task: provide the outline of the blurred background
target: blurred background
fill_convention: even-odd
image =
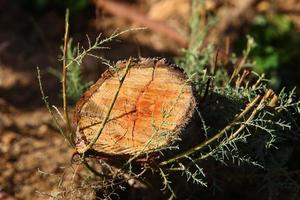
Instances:
[[[71,151],[67,146],[63,138],[59,136],[51,123],[51,119],[42,102],[37,79],[36,67],[40,67],[46,93],[49,97],[49,101],[57,106],[61,105],[60,100],[60,81],[52,74],[53,70],[60,70],[61,64],[59,60],[63,39],[66,7],[70,9],[70,35],[73,39],[73,44],[87,45],[87,34],[93,41],[101,32],[103,39],[117,30],[121,31],[132,28],[146,27],[145,30],[128,32],[119,38],[106,44],[108,49],[98,50],[93,53],[112,61],[134,57],[164,57],[171,61],[183,54],[182,50],[191,45],[191,12],[192,2],[188,0],[93,0],[0,0],[0,199],[44,199],[47,194],[59,191],[58,177],[62,174],[66,174],[66,181],[76,182],[70,171],[66,172],[65,168],[70,168],[70,159]],[[221,59],[232,55],[232,59],[240,59],[247,44],[247,34],[254,38],[256,45],[250,53],[249,57],[255,64],[253,70],[260,74],[264,73],[269,80],[272,88],[277,92],[283,87],[290,89],[300,85],[300,12],[300,0],[198,0],[202,2],[198,10],[200,26],[197,34],[201,35],[203,41],[202,48],[214,43],[219,52]],[[105,67],[100,61],[91,57],[83,60],[82,68],[84,77],[88,80],[94,81],[99,78]],[[87,194],[89,189],[83,187],[83,193]],[[235,66],[227,66],[229,72]],[[300,96],[300,89],[295,90]]]

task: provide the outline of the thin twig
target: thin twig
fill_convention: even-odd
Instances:
[[[179,101],[186,85],[190,79],[186,81],[181,88],[180,91],[179,95],[177,96],[174,103],[170,108],[165,114],[162,121],[154,132],[146,143],[143,147],[142,151],[141,151],[137,154],[129,159],[125,164],[124,166],[128,165],[130,163],[141,155],[151,143],[155,137],[167,122],[167,118],[170,117],[171,114],[175,108]]]
[[[66,121],[67,129],[66,131],[68,135],[67,135],[69,139],[73,144],[74,140],[74,136],[72,132],[71,127],[70,121],[68,113],[68,106],[67,87],[67,48],[69,36],[69,11],[67,8],[65,18],[65,29],[64,40],[63,55],[62,62],[63,60],[62,73],[62,85],[63,103],[63,109],[65,121]]]
[[[229,84],[231,84],[234,78],[238,75],[240,71],[244,66],[245,65],[251,51],[255,46],[256,45],[254,39],[252,37],[248,36],[247,37],[247,46],[243,56],[241,60],[235,68],[229,81]]]
[[[261,97],[259,94],[244,110],[244,111],[237,116],[232,122],[218,133],[213,136],[213,137],[194,147],[170,159],[166,161],[161,162],[159,165],[161,166],[166,165],[170,163],[174,162],[178,160],[186,157],[207,146],[211,144],[220,138],[230,129],[242,118],[254,107],[257,102]]]
[[[260,102],[248,118],[240,127],[239,129],[234,132],[234,133],[229,136],[229,139],[235,138],[246,126],[253,118],[254,120],[254,118],[259,111],[263,108],[266,101],[272,94],[273,96],[272,90],[268,90],[261,100]]]
[[[129,58],[128,63],[127,61],[126,66],[124,74],[121,78],[120,81],[119,86],[114,96],[107,113],[102,123],[101,124],[99,129],[91,141],[84,149],[78,150],[79,153],[84,153],[88,150],[92,148],[92,146],[96,143],[104,128],[108,120],[109,120],[110,114],[114,106],[120,91],[123,84],[126,76],[128,73],[130,67],[129,67],[131,62],[131,58]]]
[[[90,56],[102,60],[105,64],[109,61],[99,56],[94,55],[90,53],[91,51],[99,49],[108,49],[108,47],[102,46],[105,43],[113,41],[115,38],[126,33],[133,31],[145,30],[145,28],[133,28],[131,29],[127,29],[123,31],[119,32],[118,33],[118,29],[113,32],[110,36],[101,40],[100,41],[101,37],[102,34],[99,34],[95,41],[95,42],[92,46],[88,46],[87,50],[83,48],[83,50],[81,53],[79,47],[77,47],[77,57],[69,61],[66,66],[66,69],[74,63],[80,64],[81,60],[86,56]],[[89,41],[88,43],[90,43]]]
[[[56,127],[59,131],[62,136],[66,139],[71,147],[74,147],[74,145],[65,134],[60,125],[59,124],[59,123],[55,115],[52,110],[48,101],[47,102],[47,97],[45,96],[43,87],[41,79],[40,70],[37,66],[37,70],[39,86],[42,97],[43,100],[46,107],[52,118],[52,120],[53,120]]]
[[[250,72],[248,70],[244,70],[242,76],[238,77],[235,83],[236,88],[239,88],[240,87],[242,83],[249,74]]]
[[[263,75],[260,75],[258,80],[257,80],[255,84],[253,84],[252,88],[254,91],[257,87],[258,88],[259,85],[264,79],[265,81],[264,77],[265,79],[265,74],[261,74]],[[252,71],[252,73],[256,73],[254,72]]]
[[[254,118],[260,110],[262,110],[268,98],[269,99],[274,93],[271,91],[273,90],[268,90],[264,96],[263,96],[258,104],[251,114],[243,124],[233,133],[229,136],[228,140],[231,140],[237,137],[240,132],[246,128],[246,125],[250,123]],[[203,160],[207,158],[213,154],[215,153],[216,149],[213,149],[208,153],[194,160],[195,161]]]

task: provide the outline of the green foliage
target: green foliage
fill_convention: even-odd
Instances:
[[[298,48],[300,44],[300,38],[295,31],[293,23],[290,18],[286,15],[280,15],[268,15],[267,16],[261,15],[256,16],[256,17],[247,33],[253,37],[257,44],[255,48],[251,51],[250,56],[256,63],[253,69],[260,74],[265,73],[271,78],[271,83],[277,90],[283,78],[279,76],[281,70],[287,70],[287,66],[292,66],[299,62],[299,57]],[[245,41],[238,40],[236,44],[237,49],[240,51],[243,47],[245,45]]]
[[[200,31],[199,32],[200,26],[199,8],[206,2],[202,0],[192,0],[192,14],[190,22],[190,30],[189,47],[182,50],[183,56],[175,59],[175,61],[180,67],[184,68],[185,72],[190,76],[193,75],[196,79],[200,79],[200,74],[207,65],[212,60],[214,49],[212,45],[207,45],[209,46],[199,53],[200,49],[203,44],[203,40],[207,33],[209,29],[216,21],[211,17],[209,18],[208,23],[204,30]]]
[[[67,81],[68,88],[67,86],[67,94],[71,101],[70,103],[75,103],[87,88],[87,87],[91,85],[91,82],[83,82],[82,77],[81,70],[81,66],[82,60],[75,62],[70,63],[70,61],[73,61],[76,57],[78,51],[78,47],[73,47],[72,44],[72,39],[70,39],[67,45],[67,53],[66,58],[68,62],[67,63],[67,64],[71,63],[70,64],[68,68]]]
[[[170,178],[173,173],[181,173],[194,183],[202,185],[209,185],[209,179],[204,178],[208,175],[212,178],[212,183],[223,182],[227,179],[233,179],[239,183],[244,179],[257,182],[258,190],[268,191],[268,197],[264,198],[275,199],[282,189],[290,192],[285,199],[298,199],[300,184],[297,178],[300,174],[298,170],[294,171],[286,169],[292,157],[292,153],[297,148],[297,144],[300,140],[300,101],[296,98],[294,90],[290,92],[282,90],[278,96],[270,93],[268,82],[258,75],[256,83],[249,84],[250,80],[246,80],[240,85],[229,84],[230,77],[220,65],[212,76],[207,72],[214,64],[214,49],[212,45],[200,50],[201,39],[197,42],[191,42],[190,47],[184,53],[182,57],[177,58],[177,62],[193,80],[197,93],[208,96],[204,102],[200,102],[197,110],[202,126],[200,130],[206,137],[205,141],[167,160],[160,163],[160,171],[166,171],[160,173],[164,182],[169,184],[164,188],[171,188],[175,181]],[[292,25],[288,17],[280,16],[271,20],[264,22],[265,18],[257,19],[268,30],[256,34],[252,34],[256,41],[249,36],[247,40],[247,47],[243,52],[243,61],[238,72],[231,79],[236,80],[240,77],[244,67],[249,63],[248,56],[254,58],[256,62],[252,66],[259,72],[265,72],[278,68],[283,61],[288,61],[296,54],[285,55],[287,42],[281,51],[281,46],[271,46],[273,42],[285,38],[298,40],[294,37],[290,38]],[[240,176],[236,174],[226,178],[222,172],[215,172],[205,168],[206,164],[214,160],[230,168],[240,167]],[[202,38],[202,32],[195,36],[195,19],[192,19],[192,38]],[[224,185],[215,185],[215,187],[227,187]],[[170,190],[173,195],[178,191]],[[206,83],[211,83],[212,87],[208,87]],[[210,91],[205,95],[206,88]],[[243,174],[243,167],[247,172]],[[232,63],[236,61],[231,59]],[[207,80],[211,79],[212,83]],[[253,81],[253,76],[250,76]]]
[[[265,72],[276,69],[281,65],[285,63],[290,61],[295,55],[296,47],[300,44],[300,40],[296,37],[291,19],[287,16],[283,15],[276,15],[268,18],[264,16],[257,16],[254,22],[252,29],[249,34],[251,34],[255,39],[257,43],[257,47],[253,50],[252,55],[256,61],[256,65],[255,70],[260,73]]]
[[[287,170],[287,164],[292,157],[292,153],[297,146],[295,142],[300,141],[300,124],[299,117],[300,101],[296,99],[294,91],[288,93],[283,90],[278,96],[268,95],[269,92],[267,83],[263,82],[256,85],[244,85],[239,87],[228,85],[217,85],[209,91],[209,99],[198,106],[198,114],[202,122],[201,132],[206,136],[205,141],[178,155],[168,160],[161,163],[161,170],[171,170],[187,174],[187,180],[191,180],[202,185],[209,185],[208,180],[204,177],[208,174],[215,181],[219,180],[223,183],[225,178],[206,168],[204,162],[208,163],[214,160],[230,168],[236,167],[248,169],[247,175],[252,174],[252,181],[258,182],[258,188],[267,185],[269,191],[273,191],[268,197],[275,196],[274,192],[280,188],[280,190],[286,189],[292,193],[285,198],[289,199],[298,198],[298,192],[299,185],[292,175],[295,172]],[[270,174],[272,174],[272,179],[285,181],[291,183],[289,186],[272,183],[268,183]],[[168,182],[171,188],[173,182],[169,177]],[[264,174],[262,179],[258,178],[257,174]],[[202,82],[202,85],[198,88],[203,88],[206,82]],[[206,76],[205,70],[203,70],[201,75]],[[235,181],[243,181],[242,177]],[[272,104],[275,97],[276,103]],[[259,97],[262,93],[265,97]],[[202,76],[201,81],[206,79]],[[218,77],[211,77],[215,80]],[[280,174],[275,173],[280,170]],[[227,187],[223,185],[218,187]],[[225,72],[222,76],[226,76]],[[170,177],[170,174],[165,173]]]
[[[106,49],[105,44],[113,40],[117,37],[127,32],[132,31],[143,30],[136,27],[136,29],[131,29],[119,32],[115,31],[109,37],[102,39],[100,34],[95,40],[93,45],[89,37],[87,37],[88,43],[88,47],[86,48],[72,45],[72,39],[70,39],[67,45],[67,52],[66,56],[67,64],[67,94],[69,98],[69,103],[75,103],[83,93],[87,87],[93,83],[82,80],[82,72],[81,65],[84,57],[88,56],[96,58],[112,69],[114,70],[112,65],[105,59],[91,53],[92,51],[102,49]],[[51,67],[48,71],[58,78],[61,78],[61,72]]]
[[[72,39],[70,39],[67,45],[67,51],[66,58],[68,67],[67,70],[68,70],[67,77],[67,86],[68,84],[67,91],[67,95],[69,99],[69,104],[74,104],[80,97],[86,89],[90,86],[92,82],[87,82],[83,81],[82,76],[82,68],[81,70],[82,59],[76,60],[75,60],[78,53],[79,53],[78,48],[79,47],[74,47],[72,44]],[[54,68],[50,68],[48,71],[59,79],[61,78],[61,71]]]

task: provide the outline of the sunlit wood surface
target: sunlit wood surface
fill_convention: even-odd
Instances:
[[[123,84],[108,121],[105,125],[102,133],[93,148],[94,150],[108,154],[116,155],[144,153],[159,149],[171,144],[176,140],[187,122],[195,103],[191,87],[180,70],[173,67],[169,67],[165,62],[158,62],[156,63],[143,61],[143,64],[136,63],[131,66]],[[77,143],[77,149],[83,148],[91,141],[95,134],[99,129],[100,125],[105,117],[119,84],[119,79],[124,73],[124,67],[120,63],[121,69],[118,73],[106,72],[104,76],[95,84],[77,106],[77,124],[78,128]]]

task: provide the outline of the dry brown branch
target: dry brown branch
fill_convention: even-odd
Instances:
[[[158,32],[172,39],[182,47],[185,48],[187,47],[187,39],[185,38],[181,35],[175,30],[173,28],[162,22],[149,19],[148,17],[138,12],[132,8],[126,5],[121,3],[108,0],[95,0],[95,5],[99,8],[103,9],[111,14],[121,18],[127,19],[139,25],[144,26],[148,28],[153,31]]]
[[[66,121],[67,129],[68,140],[72,143],[73,139],[73,135],[72,133],[70,121],[68,113],[68,106],[67,87],[67,63],[68,65],[67,56],[67,47],[69,36],[69,10],[66,11],[65,24],[65,29],[64,40],[63,53],[62,62],[63,60],[62,73],[62,85],[63,103],[63,109],[65,121]]]
[[[192,148],[179,154],[168,160],[161,162],[160,165],[163,166],[174,162],[180,159],[185,158],[190,155],[210,145],[215,142],[226,134],[226,132],[235,126],[236,123],[240,121],[243,117],[249,113],[259,100],[261,100],[261,95],[259,95],[255,98],[249,103],[246,107],[233,121],[220,131],[212,137],[199,144]]]

